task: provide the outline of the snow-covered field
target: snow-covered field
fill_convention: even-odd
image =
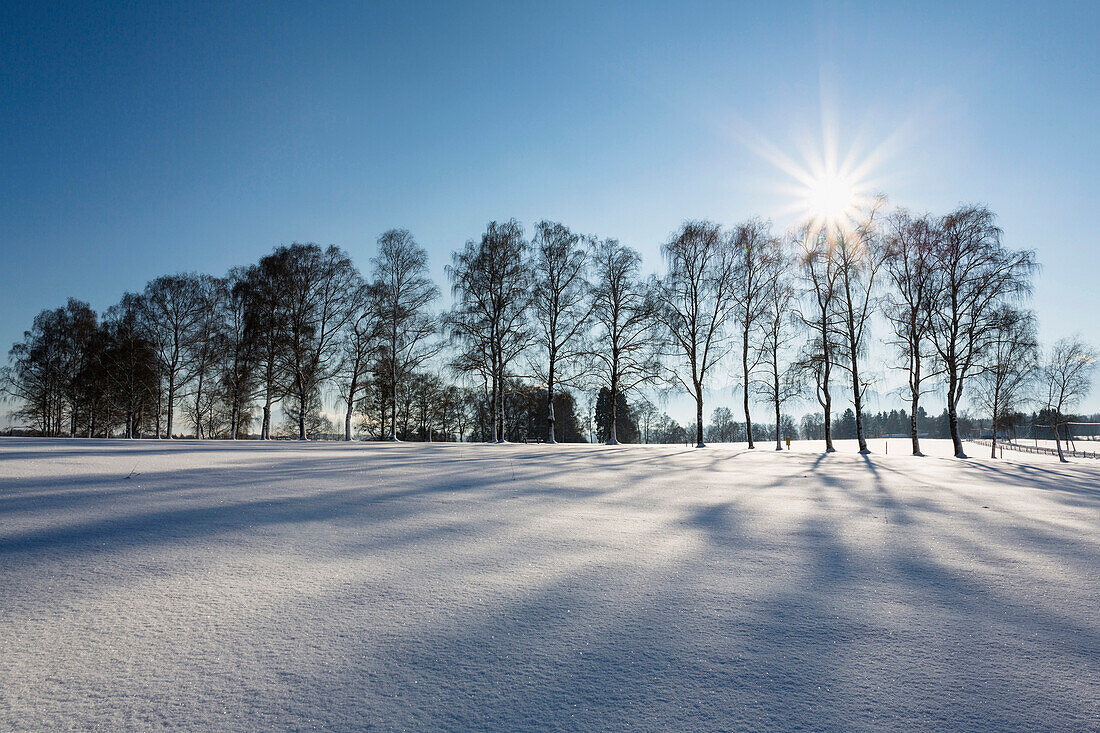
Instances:
[[[949,446],[926,440],[927,459],[907,457],[904,441],[871,442],[877,455],[821,454],[808,442],[780,454],[771,446],[653,447],[199,443],[2,439],[0,443],[0,729],[356,729],[1071,730],[1100,729],[1100,460],[1059,465],[1053,458],[1007,453],[1005,461],[949,459]]]

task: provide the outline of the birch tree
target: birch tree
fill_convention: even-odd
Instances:
[[[438,321],[426,310],[439,297],[439,291],[427,273],[427,254],[406,229],[390,229],[378,238],[378,253],[372,260],[372,281],[377,292],[385,359],[390,370],[391,414],[395,416],[400,383],[417,369],[425,361],[438,352],[440,346],[430,341],[438,332]],[[390,440],[397,440],[396,419],[391,422]]]
[[[949,430],[956,457],[966,458],[958,426],[958,409],[970,377],[981,369],[981,364],[995,334],[994,328],[1002,306],[1009,305],[1030,294],[1031,276],[1036,269],[1034,251],[1011,251],[1001,244],[1001,229],[996,226],[994,214],[983,206],[963,206],[943,217],[940,223],[941,234],[934,252],[934,299],[930,309],[931,339],[945,379]]]
[[[1084,399],[1090,391],[1098,357],[1096,350],[1077,337],[1060,339],[1051,348],[1043,365],[1043,379],[1045,386],[1043,402],[1055,439],[1058,456],[1061,462],[1066,462],[1059,433],[1064,411]]]
[[[270,440],[273,435],[273,406],[281,399],[283,379],[283,356],[285,333],[283,328],[285,301],[279,296],[278,285],[282,277],[283,258],[273,254],[264,257],[255,265],[246,270],[239,291],[245,303],[247,338],[254,350],[255,367],[259,393],[262,397],[261,440]]]
[[[829,238],[824,230],[804,226],[797,235],[799,251],[798,258],[805,295],[795,306],[795,316],[807,329],[809,336],[796,367],[813,380],[816,398],[823,411],[823,429],[827,452],[834,452],[831,428],[832,399],[831,380],[836,348],[835,333],[838,320],[838,273],[834,258],[829,255]]]
[[[735,301],[734,318],[739,330],[742,364],[741,376],[743,387],[743,406],[748,449],[755,448],[750,409],[750,394],[752,390],[753,372],[760,362],[760,352],[752,343],[766,310],[767,276],[769,258],[775,250],[769,222],[753,219],[737,227],[733,235],[732,249],[734,254],[733,286],[733,297]]]
[[[993,323],[993,332],[983,366],[976,379],[975,402],[990,413],[992,429],[991,457],[996,458],[998,426],[1018,403],[1034,377],[1038,350],[1035,319],[1030,312],[1004,307]]]
[[[31,329],[24,332],[23,340],[14,344],[9,354],[9,365],[3,370],[2,390],[20,405],[17,416],[30,421],[43,436],[61,435],[64,399],[64,364],[65,340],[62,325],[62,309],[43,310],[34,318]]]
[[[850,227],[839,230],[830,234],[829,258],[833,259],[837,277],[839,317],[836,321],[838,341],[842,346],[842,359],[837,362],[847,373],[851,385],[857,442],[860,454],[869,453],[863,422],[863,403],[869,383],[866,372],[861,369],[861,359],[865,354],[871,323],[871,317],[877,308],[876,286],[884,261],[884,250],[875,227],[877,203],[862,220]]]
[[[129,439],[140,438],[156,400],[160,379],[158,357],[154,344],[150,341],[142,325],[141,295],[126,292],[118,304],[108,309],[105,319],[107,342],[103,358],[104,366],[103,373],[108,380],[107,389],[111,403],[124,417],[124,436]]]
[[[761,351],[768,378],[759,382],[759,393],[773,406],[776,430],[776,450],[782,450],[781,422],[783,404],[798,395],[798,386],[792,370],[784,366],[786,355],[793,337],[792,331],[793,309],[796,294],[791,278],[792,260],[779,239],[773,241],[774,252],[768,257],[769,265],[766,277],[765,307],[761,320],[762,342]]]
[[[733,274],[742,270],[729,240],[718,225],[707,221],[687,221],[661,249],[668,267],[664,278],[654,281],[653,293],[656,299],[654,315],[661,324],[671,346],[675,366],[671,371],[674,380],[679,382],[694,400],[696,407],[696,446],[704,448],[704,389],[709,372],[730,349],[727,326],[734,308],[740,302],[735,297],[735,288],[742,284]],[[754,292],[753,308],[757,300]]]
[[[533,334],[526,312],[531,302],[533,275],[527,258],[530,246],[524,238],[522,227],[514,219],[504,223],[490,222],[480,240],[467,242],[463,250],[455,253],[448,269],[455,305],[446,319],[453,338],[465,348],[454,363],[460,372],[479,374],[485,381],[489,392],[490,438],[492,442],[504,442],[504,393],[510,367],[531,343]]]
[[[361,279],[354,265],[344,252],[334,245],[323,248],[315,244],[295,244],[278,248],[270,255],[278,264],[273,268],[277,275],[275,294],[280,304],[277,325],[281,332],[283,370],[289,381],[288,388],[289,396],[297,402],[292,409],[298,425],[298,439],[307,440],[307,416],[317,403],[317,392],[333,374],[338,363],[335,358],[341,333],[351,318],[353,298],[361,284]]]
[[[885,313],[894,334],[893,343],[903,361],[907,377],[906,384],[909,400],[909,428],[913,455],[922,456],[919,439],[917,418],[925,383],[936,374],[927,366],[930,347],[930,310],[934,297],[934,254],[940,234],[936,223],[927,216],[915,217],[903,210],[895,213],[887,222],[885,270],[889,286],[886,301]]]
[[[166,436],[170,439],[174,437],[174,421],[176,402],[191,376],[195,357],[194,345],[203,316],[203,306],[198,275],[188,273],[158,277],[147,285],[142,296],[142,318],[144,327],[157,353],[162,378],[166,383],[165,401],[166,419]],[[158,438],[162,437],[158,426]]]
[[[533,241],[535,282],[533,304],[540,357],[532,366],[546,384],[547,443],[556,443],[554,405],[555,391],[558,386],[574,386],[586,372],[582,359],[589,351],[585,338],[592,308],[587,277],[588,259],[583,238],[559,223],[542,221],[537,224]]]
[[[204,422],[213,411],[216,394],[215,369],[222,356],[219,352],[225,342],[223,332],[227,321],[225,309],[228,296],[228,285],[226,280],[201,273],[194,281],[195,295],[199,312],[192,338],[189,343],[191,371],[187,378],[194,386],[188,415],[195,427],[197,440],[209,436],[204,434]]]
[[[251,296],[247,268],[233,268],[227,276],[227,287],[222,328],[222,372],[220,377],[222,394],[229,411],[229,438],[235,440],[240,438],[244,425],[251,422],[251,407],[256,387],[256,366],[260,334],[255,332],[250,321]]]
[[[344,427],[344,440],[350,442],[352,438],[352,418],[360,394],[365,388],[373,357],[378,350],[384,327],[379,289],[373,285],[362,284],[353,295],[351,303],[352,314],[345,331],[340,349],[341,362],[337,371],[339,395],[345,406]]]
[[[653,330],[656,305],[649,289],[639,275],[641,255],[613,239],[605,239],[595,244],[592,255],[595,272],[593,295],[593,317],[596,330],[592,356],[599,362],[594,376],[610,393],[610,426],[607,445],[618,445],[618,438],[616,429],[618,398],[657,378],[659,366]]]

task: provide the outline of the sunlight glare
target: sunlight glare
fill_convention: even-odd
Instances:
[[[840,175],[833,174],[823,176],[812,181],[807,190],[806,199],[807,213],[815,217],[819,217],[829,222],[838,223],[842,222],[857,207],[857,198],[855,186],[851,181]]]

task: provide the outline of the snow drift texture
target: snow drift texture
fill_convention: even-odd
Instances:
[[[0,442],[0,729],[483,729],[1079,730],[1100,727],[1100,464],[1018,456],[1001,461],[905,457],[903,441],[891,441],[889,456],[822,455],[804,443],[788,454],[765,449],[650,447],[196,443],[11,440]]]

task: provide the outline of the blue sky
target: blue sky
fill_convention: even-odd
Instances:
[[[1098,4],[910,3],[510,3],[490,4],[149,4],[4,5],[0,49],[0,341],[6,350],[39,311],[75,295],[101,310],[160,273],[189,270],[220,273],[292,240],[340,244],[365,267],[380,231],[405,226],[429,249],[441,287],[450,253],[494,218],[556,219],[584,232],[619,238],[641,250],[657,270],[659,245],[684,218],[706,217],[729,224],[756,214],[790,226],[790,177],[773,161],[776,152],[799,161],[821,153],[823,129],[833,131],[840,153],[873,162],[873,184],[898,205],[939,213],[961,202],[983,201],[999,214],[1008,246],[1035,248],[1043,265],[1034,300],[1046,341],[1075,332],[1100,345],[1098,302],[1100,191]],[[1085,407],[1100,410],[1099,393]]]

